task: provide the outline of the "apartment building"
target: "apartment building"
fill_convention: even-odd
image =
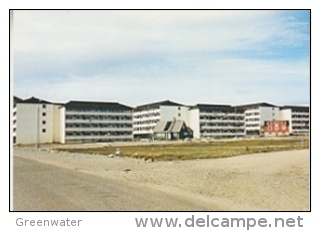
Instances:
[[[194,138],[219,138],[242,137],[245,135],[244,118],[244,113],[242,109],[238,109],[229,105],[202,104],[198,104],[189,108],[189,118],[188,123],[190,127],[193,131]]]
[[[289,133],[294,135],[307,134],[309,133],[309,119],[310,121],[309,114],[309,107],[305,106],[284,106],[282,107],[281,108],[281,119],[289,121]]]
[[[75,101],[70,101],[64,105],[65,121],[62,123],[65,124],[65,138],[64,136],[65,143],[74,143],[97,142],[124,141],[132,141],[133,137],[132,128],[133,130],[132,121],[132,115],[133,111],[131,107],[117,103],[109,102],[97,102]]]
[[[278,106],[271,104],[263,102],[264,103],[245,104],[247,105],[236,106],[237,109],[240,110],[244,111],[244,119],[245,135],[248,136],[257,136],[262,135],[263,131],[262,127],[263,127],[266,121],[279,120],[280,118],[280,109]]]
[[[270,135],[300,135],[309,133],[309,106],[278,106],[264,102],[237,106],[213,104],[197,104],[193,106],[189,106],[167,100],[143,105],[134,108],[119,103],[113,102],[71,101],[63,104],[55,103],[33,97],[24,100],[14,96],[13,102],[12,117],[12,135],[14,144],[66,143],[106,142],[119,141],[131,141],[135,140],[160,138],[164,135],[166,139],[176,138],[191,137],[196,139],[225,138]],[[278,127],[282,128],[284,124],[288,127],[288,131],[284,129],[280,133]]]
[[[24,100],[14,96],[13,103],[14,101],[12,118],[13,122],[12,130],[13,142],[15,144],[31,144],[50,143],[63,142],[62,137],[63,132],[60,125],[60,105],[51,103],[51,102],[40,99],[34,97]]]
[[[55,143],[75,143],[98,142],[123,141],[132,141],[133,137],[132,130],[132,108],[118,103],[102,102],[71,101],[65,104],[60,104],[54,103],[33,97],[29,99],[23,100],[14,96],[14,103],[12,121],[13,119],[12,134],[14,144],[32,144]]]
[[[174,119],[185,121],[187,121],[188,117],[188,107],[178,103],[167,100],[166,101],[162,101],[143,105],[139,106],[134,109],[133,118],[133,135],[135,139],[152,139],[153,135],[154,129],[159,121],[171,121]]]

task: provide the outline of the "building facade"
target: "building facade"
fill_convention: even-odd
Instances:
[[[123,141],[132,141],[133,137],[132,128],[132,115],[133,111],[132,108],[118,103],[102,102],[70,101],[64,105],[65,115],[63,124],[65,124],[65,143],[75,143],[98,142]]]
[[[309,124],[310,118],[309,111],[309,107],[305,106],[284,106],[282,107],[281,108],[281,119],[290,121],[289,122],[289,133],[295,135],[308,134],[309,132]]]
[[[244,115],[243,111],[229,105],[200,104],[197,104],[189,109],[190,113],[189,117],[188,124],[193,131],[194,138],[219,138],[242,137],[245,135],[244,119]]]
[[[238,109],[244,111],[244,119],[245,135],[248,136],[258,136],[263,135],[263,127],[266,121],[279,120],[280,118],[280,114],[281,112],[279,107],[268,103],[253,103],[255,104],[250,104],[238,106],[235,107],[238,108]]]
[[[258,103],[236,106],[212,104],[197,104],[193,106],[189,106],[167,100],[143,105],[134,108],[119,103],[109,102],[75,101],[70,101],[64,104],[51,102],[33,97],[24,100],[14,96],[12,114],[12,135],[14,144],[66,143],[129,141],[145,139],[151,140],[155,138],[163,139],[180,138],[209,139],[272,135],[296,135],[309,134],[309,106],[278,106],[267,103]],[[287,130],[281,130],[285,124]]]
[[[14,97],[14,103],[12,121],[13,119],[12,134],[14,144],[32,144],[55,143],[75,143],[98,142],[123,141],[132,141],[133,137],[132,128],[132,108],[118,103],[100,102],[71,101],[65,104],[57,104],[33,97],[29,99],[24,100]]]
[[[63,131],[61,128],[60,105],[54,104],[50,102],[33,97],[25,100],[22,100],[16,97],[14,98],[13,117],[12,115],[13,123],[13,144],[29,144],[52,143],[62,143],[63,141],[62,137]]]
[[[153,139],[154,129],[159,121],[171,121],[174,119],[179,120],[186,121],[188,117],[188,107],[178,103],[167,100],[158,102],[139,106],[134,109],[133,118],[133,134],[135,139]]]

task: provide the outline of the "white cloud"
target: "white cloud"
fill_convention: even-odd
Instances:
[[[289,58],[285,47],[308,47],[308,33],[305,32],[307,25],[291,18],[281,11],[73,11],[16,11],[14,18],[15,71],[16,75],[15,90],[22,97],[29,95],[47,96],[53,100],[65,100],[77,98],[97,100],[106,100],[127,102],[133,105],[167,98],[188,103],[215,101],[231,103],[246,100],[280,100],[287,103],[291,100],[282,91],[293,91],[301,86],[308,86],[309,80],[309,61],[305,55]],[[305,87],[300,95],[294,94],[292,101],[305,101],[309,94],[309,88]],[[263,89],[275,86],[271,93]],[[283,51],[285,58],[281,57]],[[58,88],[60,94],[56,94]]]
[[[126,54],[133,52],[154,51],[181,51],[179,52],[206,50],[217,50],[248,49],[253,45],[280,35],[283,40],[292,43],[299,40],[301,35],[297,31],[293,34],[291,26],[288,28],[280,23],[281,16],[280,12],[258,11],[46,11],[42,12],[28,11],[16,11],[15,16],[15,42],[16,50],[51,53],[68,53],[74,56],[85,55],[99,52],[103,54],[113,55]]]

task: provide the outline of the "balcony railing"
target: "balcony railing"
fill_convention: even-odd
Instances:
[[[66,119],[65,123],[80,123],[89,124],[93,123],[94,124],[98,123],[105,124],[132,124],[132,120],[103,120],[91,119],[93,120],[85,119]]]
[[[106,127],[68,127],[65,129],[67,132],[78,131],[86,131],[84,132],[97,131],[106,132],[111,131],[130,132],[132,131],[132,127],[130,128],[122,128]]]
[[[215,112],[200,112],[199,115],[202,116],[214,116],[229,117],[233,116],[234,117],[244,117],[244,114],[242,113],[231,113]]]
[[[207,125],[205,126],[201,126],[201,129],[213,130],[216,129],[230,129],[228,130],[233,129],[243,129],[246,127],[242,126],[221,126],[215,125],[217,126],[211,126]]]
[[[212,137],[227,136],[243,136],[246,134],[243,132],[222,132],[218,133],[219,132],[215,133],[203,133],[201,134],[203,138],[204,137]]]
[[[235,119],[200,119],[200,123],[241,123],[239,124],[244,123],[244,120],[243,119],[239,120]]]
[[[80,140],[87,139],[94,140],[92,139],[100,140],[102,139],[107,140],[124,139],[132,139],[133,137],[133,135],[112,135],[114,136],[108,135],[104,135],[106,136],[100,135],[66,135],[66,140]]]
[[[113,112],[109,111],[66,111],[65,114],[68,115],[92,115],[109,116],[107,115],[114,116],[132,116],[133,114],[133,112],[125,111],[122,112],[120,111]]]

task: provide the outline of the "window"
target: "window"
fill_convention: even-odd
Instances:
[[[42,129],[42,133],[46,133],[46,129]]]
[[[45,125],[46,123],[46,121],[42,121],[42,124]]]
[[[43,103],[42,108],[46,108],[46,105],[44,104]]]
[[[42,116],[46,116],[46,113],[44,112],[43,111]]]
[[[178,117],[182,116],[180,115],[182,114],[178,113]]]

